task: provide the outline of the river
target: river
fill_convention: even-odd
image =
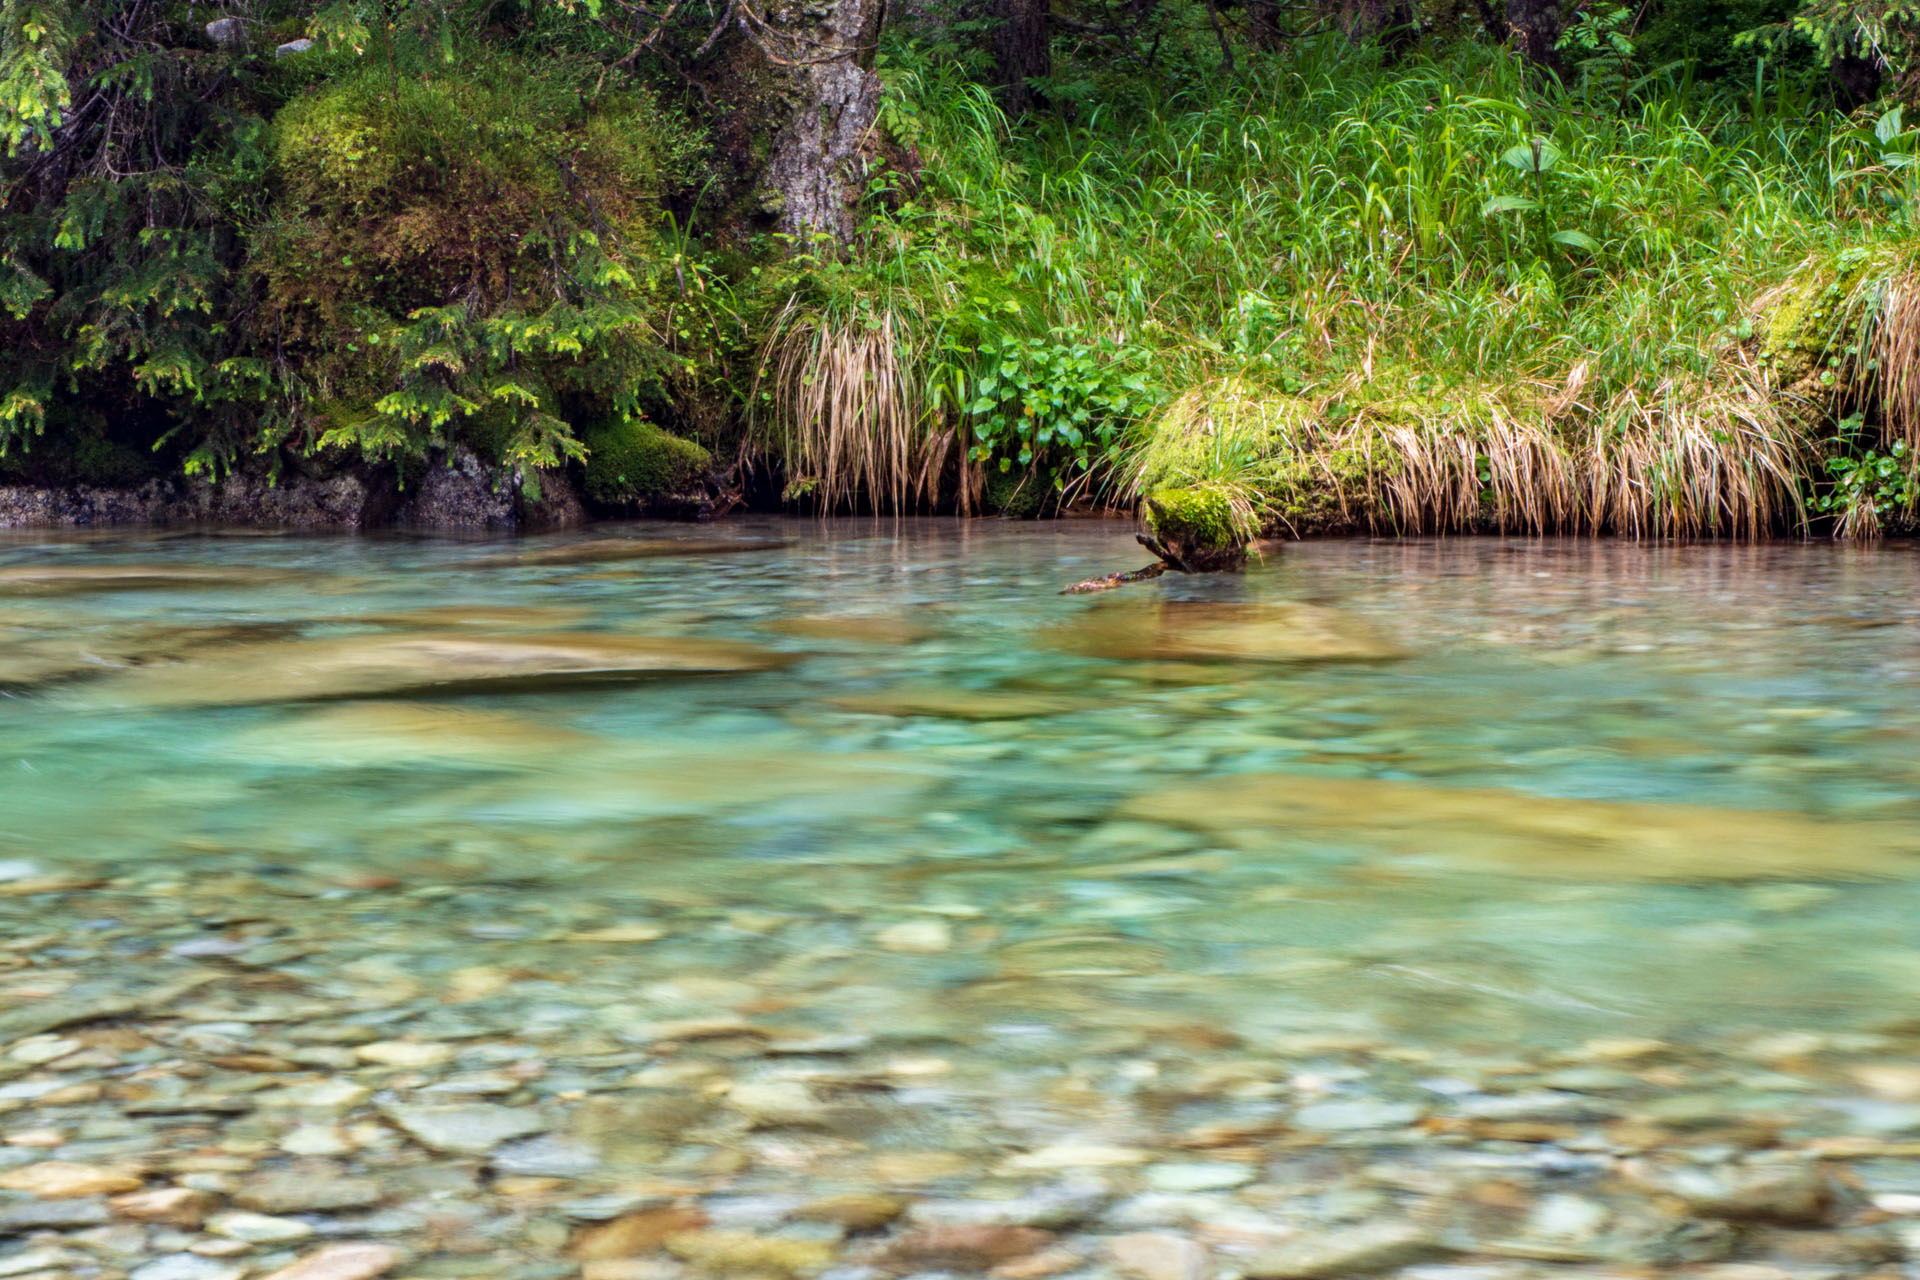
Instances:
[[[1904,545],[1673,545],[1484,539],[1291,544],[1240,574],[1164,579],[1086,598],[1059,588],[1146,559],[1119,522],[743,521],[712,527],[614,526],[517,542],[110,532],[0,541],[0,1126],[0,1218],[51,1271],[193,1280],[266,1273],[342,1238],[413,1275],[897,1274],[999,1267],[1009,1280],[1072,1272],[1159,1280],[1723,1261],[1856,1272],[1903,1255],[1907,1213],[1920,1214],[1920,697],[1920,553]],[[170,1189],[200,1195],[205,1213],[168,1223],[123,1204]],[[33,1171],[51,1163],[120,1173],[52,1197]],[[1285,1260],[1372,1231],[1379,1257]],[[209,1227],[238,1213],[288,1225],[272,1240]],[[86,1222],[43,1221],[49,1203],[101,1205]],[[1818,1205],[1769,1208],[1769,1177]]]

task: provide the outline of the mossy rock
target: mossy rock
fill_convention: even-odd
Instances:
[[[1186,487],[1165,487],[1148,494],[1144,500],[1146,525],[1157,548],[1180,568],[1200,572],[1233,568],[1243,563],[1254,531],[1248,513],[1237,508],[1230,494],[1220,486],[1198,485]]]
[[[643,506],[667,498],[682,497],[700,488],[714,467],[712,454],[700,444],[673,435],[646,421],[629,421],[611,424],[587,433],[582,440],[588,451],[585,476],[587,496],[597,504],[624,507]]]

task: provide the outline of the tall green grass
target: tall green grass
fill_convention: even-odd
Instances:
[[[887,70],[890,118],[922,156],[918,185],[877,210],[855,255],[812,271],[797,306],[814,333],[890,331],[892,342],[863,348],[899,370],[851,369],[854,384],[917,388],[915,431],[930,440],[990,421],[1055,423],[1047,440],[994,435],[989,466],[1032,470],[1073,493],[1126,501],[1143,483],[1231,482],[1275,525],[1753,534],[1798,526],[1824,475],[1825,410],[1786,409],[1760,352],[1766,329],[1753,304],[1802,264],[1909,234],[1885,195],[1871,135],[1780,95],[1705,98],[1684,83],[1643,83],[1626,105],[1535,93],[1504,55],[1474,46],[1390,67],[1330,40],[1153,98],[1092,99],[1074,116],[1014,130],[954,66],[897,49]],[[1087,393],[1080,414],[1028,411],[1046,370],[1025,368],[1018,341],[1097,351],[1137,387],[1101,449],[1063,446],[1063,436],[1112,416],[1113,395]],[[1177,442],[1227,421],[1243,436],[1229,447],[1187,448]],[[844,484],[822,491],[827,500],[858,500]]]

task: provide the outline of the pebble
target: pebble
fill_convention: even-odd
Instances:
[[[542,1132],[551,1126],[539,1112],[491,1104],[437,1105],[388,1104],[381,1107],[382,1114],[423,1145],[446,1154],[484,1155],[509,1140]]]
[[[1211,1259],[1206,1248],[1190,1237],[1159,1233],[1133,1233],[1114,1237],[1107,1242],[1107,1256],[1118,1270],[1139,1280],[1205,1280],[1211,1273]]]
[[[11,1204],[0,1207],[0,1235],[18,1234],[39,1229],[68,1230],[106,1225],[110,1219],[107,1203],[102,1198],[42,1201]]]
[[[451,1061],[454,1056],[454,1048],[448,1044],[408,1041],[378,1041],[358,1046],[353,1051],[356,1058],[364,1063],[397,1068],[419,1069],[439,1066]]]
[[[0,1174],[0,1188],[24,1192],[47,1199],[89,1197],[139,1189],[143,1181],[140,1176],[125,1169],[95,1166],[63,1161],[47,1161],[29,1165]]]
[[[207,1191],[181,1186],[174,1186],[123,1194],[112,1198],[111,1205],[114,1214],[134,1221],[189,1228],[198,1227],[218,1204],[218,1197]]]
[[[1330,1280],[1335,1277],[1374,1274],[1445,1256],[1450,1251],[1428,1232],[1406,1223],[1378,1222],[1342,1230],[1308,1233],[1262,1251],[1241,1263],[1240,1270],[1253,1280]]]
[[[282,1243],[307,1238],[315,1234],[315,1228],[310,1224],[294,1219],[270,1216],[244,1211],[234,1211],[214,1215],[206,1221],[205,1229],[215,1235],[252,1244]]]
[[[493,1152],[491,1164],[498,1174],[539,1177],[582,1178],[601,1169],[602,1159],[593,1147],[572,1139],[553,1135],[545,1135],[503,1145]]]
[[[329,1245],[269,1274],[264,1280],[371,1280],[398,1265],[403,1256],[399,1250],[387,1245],[357,1242]]]
[[[1144,1180],[1152,1190],[1170,1193],[1188,1193],[1230,1189],[1242,1186],[1254,1180],[1258,1170],[1245,1164],[1208,1163],[1179,1163],[1148,1166],[1143,1172]]]
[[[892,951],[910,953],[934,953],[948,951],[953,945],[953,927],[944,920],[933,919],[903,922],[882,928],[876,935],[876,940],[882,948]]]
[[[695,1230],[670,1234],[664,1242],[668,1252],[703,1269],[724,1274],[758,1275],[813,1276],[824,1270],[833,1259],[833,1248],[825,1242],[755,1235],[747,1232]]]
[[[238,1280],[248,1269],[184,1251],[162,1257],[135,1267],[129,1274],[129,1280]]]
[[[907,1209],[907,1202],[900,1197],[880,1192],[851,1192],[815,1198],[801,1205],[792,1215],[798,1220],[830,1222],[852,1231],[872,1231],[884,1226],[898,1218]]]
[[[1301,1129],[1332,1132],[1404,1127],[1417,1122],[1423,1113],[1419,1105],[1372,1099],[1326,1101],[1306,1106],[1294,1114],[1293,1123]]]
[[[889,1242],[879,1255],[885,1262],[915,1270],[983,1270],[1016,1257],[1032,1254],[1054,1243],[1053,1232],[1026,1226],[970,1225],[933,1227],[910,1231]]]
[[[251,1179],[233,1197],[240,1207],[271,1215],[311,1212],[326,1212],[369,1207],[380,1204],[387,1196],[380,1182],[370,1178],[342,1176],[335,1172],[288,1170],[274,1172]]]

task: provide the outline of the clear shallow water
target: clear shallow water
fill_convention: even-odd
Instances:
[[[621,1029],[623,1020],[776,1006],[794,1031],[934,1037],[995,1061],[1170,1037],[1264,1048],[1341,1035],[1460,1056],[1633,1036],[1733,1045],[1774,1031],[1901,1032],[1920,986],[1919,554],[1903,547],[1675,547],[1483,540],[1300,544],[1242,575],[1163,580],[1092,598],[1058,597],[1064,584],[1142,561],[1125,526],[759,521],[706,529],[604,529],[522,543],[127,535],[0,542],[0,569],[127,565],[265,572],[225,582],[0,597],[0,626],[16,682],[0,702],[0,855],[166,897],[230,885],[236,922],[327,915],[343,946],[433,990],[476,965],[514,972],[523,1016]],[[281,670],[304,661],[301,640],[423,630],[493,636],[593,633],[743,642],[785,655],[778,669],[586,685],[253,705],[150,705],[142,673],[212,655]],[[512,557],[607,537],[783,540],[754,552],[540,563]],[[179,940],[157,926],[116,942],[129,966]],[[654,941],[580,941],[597,929],[656,925]],[[34,927],[32,898],[9,902],[9,928]],[[1311,779],[1361,783],[1316,801]]]

